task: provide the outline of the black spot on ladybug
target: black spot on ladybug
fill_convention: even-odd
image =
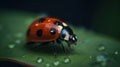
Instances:
[[[56,29],[55,28],[51,28],[50,31],[50,32],[52,35],[56,34]]]
[[[30,32],[30,28],[29,30],[28,28],[27,33],[26,35],[29,36]]]
[[[55,21],[54,24],[58,26],[63,26],[63,24],[58,21]]]
[[[42,31],[43,33],[42,29],[41,29],[37,31],[36,34],[38,36],[42,36]]]
[[[44,20],[45,22],[45,18],[40,18],[39,21],[41,24]]]

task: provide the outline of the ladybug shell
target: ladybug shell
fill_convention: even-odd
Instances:
[[[38,19],[31,24],[27,32],[27,42],[48,42],[53,41],[59,38],[61,30],[60,32],[60,30],[58,26],[54,24],[56,21],[60,23],[64,23],[60,20],[55,18],[43,18],[41,19],[42,18]],[[55,33],[52,34],[50,31],[51,29],[55,29],[56,30]]]

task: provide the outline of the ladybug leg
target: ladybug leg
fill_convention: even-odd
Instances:
[[[66,55],[67,53],[65,49],[63,44],[60,39],[57,39],[56,42],[61,45],[63,50]]]
[[[73,50],[70,43],[68,42],[67,42],[69,50],[69,51]]]
[[[69,53],[70,52],[74,50],[72,46],[71,48],[71,44],[68,45],[69,49]]]
[[[55,41],[53,41],[49,43],[53,44],[54,54],[55,57],[57,57],[57,52],[55,44]]]
[[[68,42],[68,46],[70,50],[71,48],[71,46]]]
[[[65,54],[67,55],[67,53],[63,45],[63,43],[61,43],[61,45]]]

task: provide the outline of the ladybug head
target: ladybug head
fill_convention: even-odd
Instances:
[[[77,40],[77,38],[75,34],[73,32],[71,28],[67,26],[68,27],[64,27],[61,32],[60,37],[62,39],[72,44],[76,44]]]

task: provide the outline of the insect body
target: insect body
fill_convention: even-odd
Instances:
[[[63,41],[67,42],[68,46],[70,47],[71,44],[76,44],[77,40],[76,36],[70,27],[64,22],[63,21],[56,18],[53,18],[48,17],[44,18],[40,18],[34,21],[29,27],[27,33],[27,39],[26,37],[27,43],[34,42],[45,42],[43,43],[48,42],[53,42],[54,44],[55,41],[60,44],[62,44],[61,41]]]

